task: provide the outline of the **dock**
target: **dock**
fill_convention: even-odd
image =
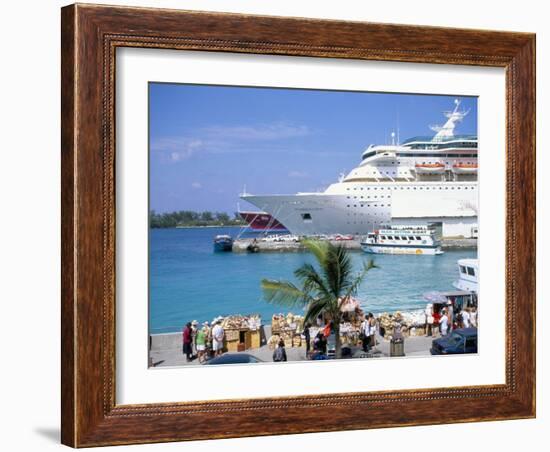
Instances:
[[[151,366],[156,368],[180,366],[195,366],[200,365],[196,359],[187,363],[185,356],[182,352],[182,335],[180,331],[176,333],[164,333],[151,335],[149,355],[151,359]],[[430,356],[429,348],[430,349],[433,337],[417,336],[405,339],[404,348],[405,356]],[[352,347],[354,358],[390,358],[390,341],[378,335],[377,336],[377,345],[373,353],[366,355],[356,346]],[[273,350],[267,344],[263,344],[258,348],[252,348],[248,349],[243,352],[233,352],[251,354],[263,362],[269,363],[273,362]],[[289,362],[307,362],[306,355],[305,344],[298,347],[285,347]],[[264,326],[266,335],[271,335],[270,325]]]
[[[301,252],[306,251],[306,247],[299,241],[286,241],[282,242],[266,241],[257,240],[254,245],[257,246],[257,252]],[[477,248],[477,238],[442,238],[442,249],[446,250],[459,249],[473,249]],[[331,240],[332,245],[340,245],[352,251],[361,251],[360,240]],[[233,252],[241,253],[245,253],[249,252],[248,247],[253,243],[253,239],[238,239],[233,242]]]

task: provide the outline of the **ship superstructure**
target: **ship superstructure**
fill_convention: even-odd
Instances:
[[[454,110],[444,113],[447,119],[444,125],[431,127],[436,133],[433,137],[420,136],[411,138],[400,144],[371,145],[363,152],[360,164],[336,183],[330,185],[324,192],[287,195],[252,195],[244,192],[241,197],[274,217],[293,234],[302,235],[327,234],[346,234],[363,235],[387,224],[417,225],[441,222],[443,237],[457,236],[470,237],[477,228],[478,186],[477,180],[478,142],[476,135],[454,135],[455,127],[469,112],[460,109],[460,102],[456,99]]]

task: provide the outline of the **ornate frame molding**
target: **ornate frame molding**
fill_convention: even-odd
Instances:
[[[519,325],[535,325],[535,36],[530,34],[256,16],[84,5],[77,4],[62,8],[62,414],[62,442],[74,447],[353,429],[533,417],[535,413],[535,332]],[[506,72],[507,129],[506,212],[506,323],[515,326],[506,333],[506,384],[500,385],[290,397],[120,406],[115,404],[115,94],[116,48],[135,47],[268,54],[504,67]],[[331,421],[313,423],[302,411],[298,415],[288,408],[317,408],[331,406]],[[348,406],[367,406],[372,414],[368,419],[355,419]],[[447,399],[460,399],[460,410],[444,405]],[[221,421],[204,430],[199,426],[215,417]],[[393,407],[398,403],[400,408],[397,418]]]

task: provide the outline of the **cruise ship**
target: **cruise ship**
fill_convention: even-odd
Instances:
[[[455,135],[455,128],[470,111],[460,110],[460,102],[457,98],[453,110],[442,113],[447,119],[443,126],[429,126],[436,134],[430,137],[423,136],[413,137],[401,143],[395,143],[395,134],[392,134],[392,145],[370,145],[363,153],[359,165],[322,192],[289,194],[257,195],[242,193],[240,197],[275,218],[294,235],[342,234],[364,235],[388,224],[403,225],[418,225],[434,223],[441,223],[443,237],[472,237],[477,233],[478,187],[478,140],[476,135]]]

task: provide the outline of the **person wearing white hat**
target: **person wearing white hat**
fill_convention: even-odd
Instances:
[[[193,355],[196,356],[197,354],[196,337],[198,329],[198,321],[194,319],[191,323],[191,331],[192,343],[192,347]]]
[[[225,333],[220,320],[217,320],[213,328],[212,329],[212,333],[213,349],[215,356],[220,356],[223,352],[223,345]]]

